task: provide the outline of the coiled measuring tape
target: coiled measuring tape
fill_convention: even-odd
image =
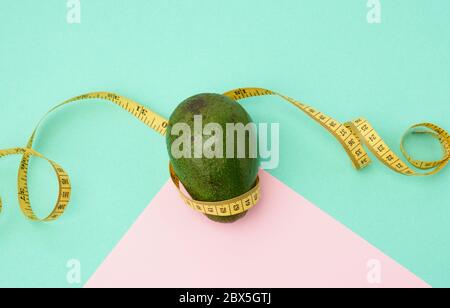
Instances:
[[[312,107],[304,104],[284,95],[263,88],[242,88],[227,92],[223,94],[237,101],[252,97],[265,96],[277,96],[292,104],[322,126],[337,139],[348,155],[356,169],[362,169],[370,164],[371,160],[364,146],[379,160],[389,168],[398,173],[409,176],[426,176],[435,174],[442,170],[448,163],[450,159],[450,135],[443,129],[436,125],[429,123],[423,123],[412,126],[402,138],[400,148],[407,161],[416,168],[429,171],[421,173],[413,170],[391,150],[367,120],[360,118],[343,124]],[[35,221],[50,221],[58,219],[65,211],[70,201],[71,187],[69,176],[60,165],[36,151],[32,148],[35,137],[41,124],[50,113],[69,104],[82,101],[87,102],[95,99],[99,99],[111,102],[127,111],[149,127],[164,136],[168,125],[168,120],[146,107],[132,100],[113,93],[103,92],[96,92],[75,97],[64,102],[50,110],[37,125],[25,147],[4,150],[0,150],[0,157],[12,155],[22,155],[18,176],[18,196],[20,208],[26,217]],[[50,215],[42,219],[38,218],[33,211],[30,202],[27,183],[29,162],[32,156],[46,160],[54,169],[59,184],[58,197],[55,207]],[[184,202],[193,209],[201,213],[219,216],[226,216],[235,215],[246,211],[258,203],[260,196],[260,187],[258,179],[254,188],[241,196],[228,200],[217,202],[206,202],[194,200],[182,192],[180,181],[170,166],[170,175]],[[407,152],[404,146],[404,140],[409,133],[422,134],[427,134],[437,139],[443,147],[443,155],[441,159],[436,161],[423,161],[413,159]],[[2,203],[0,198],[0,213],[2,209]]]

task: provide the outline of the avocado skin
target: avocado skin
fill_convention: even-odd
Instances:
[[[171,152],[171,144],[180,136],[172,136],[171,131],[173,126],[177,123],[187,123],[194,135],[194,115],[203,115],[203,127],[209,123],[216,123],[222,126],[223,132],[223,149],[226,154],[226,123],[241,123],[245,125],[253,121],[242,106],[233,100],[223,95],[205,93],[188,98],[177,107],[170,117],[166,137],[167,147],[171,162],[175,172],[192,198],[198,201],[216,202],[231,199],[246,193],[255,186],[259,165],[259,158],[215,158],[209,159],[205,157],[201,158],[185,158],[175,159]],[[215,222],[227,223],[235,222],[246,215],[245,212],[240,214],[226,217],[210,215],[205,215]],[[192,155],[194,147],[194,137],[191,141]],[[247,149],[249,141],[247,137],[246,142]],[[204,137],[204,142],[210,137]]]

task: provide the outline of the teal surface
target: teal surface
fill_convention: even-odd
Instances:
[[[96,90],[113,91],[132,98],[167,116],[183,98],[202,92],[221,92],[243,86],[267,87],[311,104],[340,120],[348,120],[361,116],[366,116],[395,150],[401,135],[409,125],[428,120],[450,129],[450,18],[450,1],[382,0],[382,24],[368,24],[366,1],[284,0],[271,1],[251,0],[121,1],[81,0],[81,24],[66,23],[66,1],[0,0],[0,149],[24,145],[35,124],[50,107],[72,96]],[[68,107],[52,115],[41,129],[35,148],[63,165],[72,176],[73,196],[71,206],[64,217],[55,223],[41,224],[28,221],[21,215],[16,198],[16,175],[20,157],[3,158],[0,162],[0,192],[5,208],[0,217],[0,286],[82,286],[109,253],[168,178],[164,139],[116,107],[101,101]],[[450,286],[450,169],[430,178],[408,178],[393,173],[377,162],[363,172],[356,172],[336,141],[317,125],[288,105],[275,98],[261,98],[248,101],[247,108],[258,122],[281,122],[281,165],[271,173],[435,287]],[[50,169],[44,162],[34,160],[30,180],[32,202],[42,216],[50,211],[56,196],[56,184]],[[66,279],[66,262],[77,258],[83,267],[81,284],[70,285]],[[438,149],[427,155],[430,143],[412,141],[408,144],[422,146],[415,152],[422,157],[438,155]]]

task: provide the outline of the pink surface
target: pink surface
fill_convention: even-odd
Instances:
[[[90,280],[85,287],[428,287],[428,285],[292,190],[269,174],[261,171],[262,201],[243,219],[231,225],[217,224],[190,209],[182,203],[172,183],[168,181],[134,225]],[[373,274],[373,261],[381,267]],[[376,283],[367,276],[382,278]]]

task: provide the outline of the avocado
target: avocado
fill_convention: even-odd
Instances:
[[[205,93],[193,96],[182,102],[174,111],[169,120],[166,137],[167,148],[174,171],[187,191],[194,200],[211,202],[228,200],[239,196],[251,190],[256,184],[259,162],[257,155],[250,155],[249,145],[253,142],[257,142],[255,138],[250,138],[250,133],[245,133],[245,157],[237,155],[238,137],[234,131],[234,142],[230,141],[228,147],[235,146],[227,153],[227,139],[233,134],[227,134],[227,123],[236,124],[240,123],[245,126],[253,122],[250,116],[242,106],[230,98],[222,95]],[[202,150],[206,142],[211,136],[222,137],[222,143],[223,151],[217,151],[223,153],[222,157],[218,155],[206,157],[202,152],[200,157],[199,152],[194,149],[200,144]],[[183,135],[184,130],[174,129],[177,124],[182,124],[186,129],[189,127],[191,134],[183,137],[189,137],[189,142],[180,146],[180,150],[186,150],[182,156],[174,154],[172,150],[175,141]],[[224,216],[205,215],[215,222],[227,223],[234,222],[245,216],[247,212],[231,216]],[[222,129],[223,134],[205,134],[203,130],[209,123],[217,123]],[[200,131],[198,123],[200,115],[202,124]],[[226,155],[233,150],[235,155]],[[216,149],[217,145],[211,148]]]

